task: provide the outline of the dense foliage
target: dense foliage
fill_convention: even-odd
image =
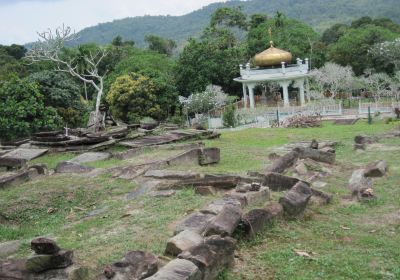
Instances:
[[[111,107],[113,114],[124,121],[130,123],[137,123],[144,117],[151,117],[155,119],[160,119],[161,113],[161,108],[157,101],[156,91],[156,87],[150,78],[136,73],[131,73],[131,74],[118,77],[111,87],[106,98]]]
[[[2,140],[8,140],[20,137],[28,136],[32,133],[41,130],[50,130],[58,128],[61,124],[61,120],[58,116],[56,110],[51,107],[45,106],[44,99],[38,88],[35,84],[29,82],[25,79],[20,79],[14,76],[10,78],[7,82],[0,84],[0,135]]]
[[[39,90],[43,95],[43,99],[45,106],[50,106],[56,109],[58,113],[63,119],[64,123],[68,124],[69,127],[75,127],[85,125],[84,121],[87,118],[82,118],[85,114],[87,110],[81,96],[81,89],[77,82],[68,75],[64,73],[51,71],[42,71],[30,75],[29,80],[37,84]]]
[[[182,120],[182,111],[192,115],[207,113],[226,104],[228,99],[226,93],[231,96],[242,96],[242,85],[233,79],[240,76],[240,66],[251,62],[254,55],[268,48],[272,39],[275,47],[290,51],[295,58],[308,58],[312,71],[311,87],[313,91],[312,98],[324,97],[339,98],[357,89],[358,93],[378,99],[382,96],[400,96],[400,25],[387,18],[374,19],[365,16],[348,23],[334,24],[320,35],[310,26],[281,12],[267,15],[260,6],[254,15],[248,16],[251,7],[259,5],[262,1],[241,2],[244,8],[239,8],[236,1],[226,2],[224,7],[215,11],[207,21],[201,33],[189,39],[184,47],[175,49],[176,45],[172,39],[148,33],[146,37],[147,48],[140,48],[122,33],[113,37],[111,44],[102,47],[94,43],[60,49],[60,57],[71,64],[78,75],[88,75],[92,66],[87,58],[104,50],[105,56],[96,67],[99,74],[105,77],[95,82],[104,86],[103,102],[110,107],[114,117],[128,123],[139,122],[144,116],[160,120]],[[50,62],[28,65],[24,57],[26,50],[22,45],[0,46],[0,85],[4,102],[17,113],[25,106],[27,112],[5,118],[8,108],[1,108],[3,115],[0,124],[0,132],[7,138],[23,136],[40,129],[51,129],[63,124],[70,126],[85,126],[88,111],[93,110],[97,94],[96,88],[89,81],[67,73],[54,72],[58,66]],[[235,126],[233,107],[226,107],[225,120],[227,126]],[[285,0],[280,4],[296,6],[301,4]],[[224,4],[216,4],[204,9],[205,11]],[[312,8],[318,10],[320,0]],[[347,5],[358,5],[356,1]],[[175,18],[165,17],[169,21]],[[278,5],[272,0],[271,5]],[[181,104],[177,101],[180,95]],[[305,5],[307,1],[300,1]]]

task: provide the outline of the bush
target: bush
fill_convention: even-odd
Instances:
[[[62,121],[55,109],[49,106],[45,106],[43,96],[39,91],[36,85],[25,80],[22,80],[15,76],[7,82],[0,84],[0,138],[3,140],[12,140],[21,137],[25,137],[40,130],[53,130],[61,127]]]
[[[162,111],[158,103],[156,93],[156,89],[155,85],[151,79],[145,76],[134,73],[118,77],[111,87],[107,95],[106,100],[110,104],[113,115],[121,119],[126,122],[135,123],[139,122],[143,117],[148,116],[153,118],[159,120],[162,115]]]
[[[234,105],[232,104],[229,105],[228,104],[223,115],[223,125],[226,127],[234,127],[236,126],[236,122],[235,113],[236,109]]]

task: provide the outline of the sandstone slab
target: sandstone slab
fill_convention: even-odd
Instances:
[[[235,206],[240,207],[242,206],[240,201],[235,198],[229,197],[225,197],[220,199],[215,200],[203,208],[203,209],[199,211],[204,214],[211,214],[216,215],[220,213],[226,204],[227,205],[231,205]]]
[[[165,253],[168,255],[176,256],[194,246],[202,243],[203,239],[201,235],[193,231],[188,230],[184,230],[177,235],[171,238],[167,243]]]
[[[231,197],[240,201],[243,207],[257,204],[264,203],[270,199],[270,192],[268,187],[262,187],[257,191],[249,191],[244,193],[238,192],[235,190],[232,191],[227,194],[228,197]]]
[[[279,200],[279,202],[282,206],[284,210],[284,214],[289,217],[294,217],[298,216],[303,213],[312,195],[312,191],[308,184],[304,182],[299,182],[282,197]]]
[[[34,255],[28,258],[26,262],[26,267],[28,271],[37,273],[51,269],[64,268],[68,267],[68,266],[72,265],[73,251],[67,250],[63,250],[51,255]]]
[[[224,206],[220,213],[211,221],[208,224],[205,230],[204,235],[209,236],[215,235],[228,236],[232,235],[239,223],[242,216],[242,211],[241,207],[230,205],[229,204]]]
[[[47,150],[49,149],[32,149],[22,148],[18,148],[2,156],[3,157],[19,159],[23,159],[27,161],[29,161],[41,156],[49,151]]]
[[[160,269],[157,273],[150,277],[145,279],[150,280],[198,280],[207,279],[202,277],[202,273],[196,265],[190,261],[183,259],[175,259]]]
[[[136,280],[146,279],[156,273],[158,269],[158,259],[152,254],[147,252],[141,251],[132,251],[127,253],[121,261],[113,263],[112,265],[107,265],[102,274],[96,279],[100,280],[107,279],[121,280],[125,280],[138,279]]]
[[[100,152],[86,152],[88,153],[84,153],[70,160],[70,162],[72,162],[80,164],[85,163],[92,162],[109,159],[111,156],[111,154],[110,153]]]
[[[55,241],[52,240],[47,238],[39,237],[40,238],[36,238],[31,241],[31,249],[37,254],[55,254],[59,252],[60,250],[59,246],[57,245]]]
[[[202,165],[216,164],[217,163],[220,161],[220,149],[218,148],[202,148],[204,149],[200,149],[199,156],[199,164]]]
[[[374,162],[370,164],[365,168],[364,175],[366,177],[382,177],[387,173],[388,167],[386,162],[382,160],[379,161],[375,162]]]
[[[253,237],[257,234],[263,231],[266,227],[271,225],[277,220],[282,217],[283,213],[283,207],[278,203],[270,203],[267,207],[259,209],[254,209],[248,212],[243,216],[242,220],[244,228],[244,233],[246,237]]]
[[[202,244],[192,247],[188,250],[179,255],[178,258],[187,260],[195,264],[199,268],[202,273],[202,279],[217,279],[219,273],[233,265],[234,259],[234,253],[236,245],[236,241],[232,238],[228,237],[223,238],[219,236],[211,236],[206,238]]]
[[[68,161],[63,161],[65,162],[61,162],[57,165],[56,170],[57,173],[86,173],[91,171],[95,169],[94,168],[81,165],[77,163]]]
[[[213,214],[206,213],[196,212],[187,217],[179,223],[176,227],[174,234],[176,235],[181,232],[185,230],[189,230],[195,232],[199,234],[202,234],[206,228],[210,221],[212,221],[215,217],[215,215]]]

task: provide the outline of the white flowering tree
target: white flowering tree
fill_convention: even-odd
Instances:
[[[179,99],[180,103],[182,104],[187,114],[188,113],[203,114],[207,113],[212,110],[223,107],[227,102],[228,98],[227,94],[223,92],[221,87],[213,85],[208,85],[205,91],[197,93],[192,94],[187,98],[180,96]]]
[[[392,41],[388,41],[376,44],[371,48],[369,52],[372,56],[372,57],[377,59],[386,66],[390,64],[394,65],[395,70],[400,71],[400,38],[395,39],[397,40]]]
[[[311,70],[312,84],[313,89],[315,97],[321,96],[321,93],[328,92],[330,93],[330,98],[333,99],[341,92],[346,92],[351,89],[355,79],[354,72],[350,66],[342,66],[334,63],[328,62],[322,68]]]

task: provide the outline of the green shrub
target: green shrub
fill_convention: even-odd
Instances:
[[[15,76],[0,85],[0,138],[3,140],[12,140],[16,138],[29,136],[32,133],[42,130],[53,130],[61,127],[62,121],[54,108],[49,106],[45,106],[43,96],[39,91],[36,85],[25,80],[22,80]]]
[[[235,113],[236,109],[234,105],[232,104],[226,106],[225,111],[223,115],[223,125],[226,127],[234,127],[236,126],[236,122]]]
[[[134,73],[118,77],[111,87],[107,95],[106,100],[110,104],[112,112],[116,117],[121,119],[126,122],[135,123],[139,122],[143,117],[148,116],[159,120],[162,115],[162,111],[158,102],[156,94],[156,89],[155,85],[151,79],[145,76]]]

